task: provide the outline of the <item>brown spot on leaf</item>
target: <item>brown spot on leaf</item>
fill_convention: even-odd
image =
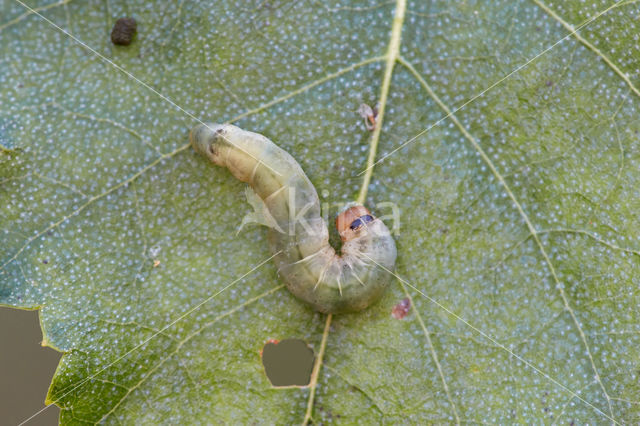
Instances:
[[[117,20],[114,25],[111,34],[111,41],[116,45],[129,45],[132,41],[134,35],[137,29],[137,24],[134,18],[125,17]]]

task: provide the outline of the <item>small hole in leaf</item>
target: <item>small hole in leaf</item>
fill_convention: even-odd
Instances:
[[[313,350],[303,340],[295,339],[286,339],[281,341],[270,340],[265,345],[262,351],[262,361],[266,374],[272,385],[276,387],[295,386],[305,387],[309,385],[315,357]]]

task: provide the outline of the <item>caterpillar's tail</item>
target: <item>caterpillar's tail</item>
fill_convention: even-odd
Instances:
[[[194,127],[190,132],[189,136],[190,142],[195,151],[208,158],[217,165],[224,166],[219,155],[219,148],[217,142],[220,137],[224,139],[225,125],[209,123],[204,123]]]

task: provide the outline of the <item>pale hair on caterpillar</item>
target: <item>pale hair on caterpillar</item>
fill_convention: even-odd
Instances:
[[[190,142],[195,150],[215,164],[226,168],[240,181],[248,183],[247,199],[255,210],[249,219],[242,222],[255,221],[268,227],[268,240],[272,253],[280,253],[274,258],[279,273],[289,290],[299,299],[311,305],[315,310],[325,313],[339,313],[361,311],[379,299],[391,280],[397,253],[395,243],[387,226],[362,205],[354,205],[343,211],[336,219],[336,226],[342,240],[340,256],[329,243],[329,234],[327,226],[321,215],[320,201],[315,188],[295,159],[263,135],[247,131],[230,124],[200,124],[190,131]]]

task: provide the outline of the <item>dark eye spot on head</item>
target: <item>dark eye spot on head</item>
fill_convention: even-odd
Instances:
[[[130,44],[137,29],[137,24],[135,18],[129,18],[125,17],[117,20],[114,25],[111,34],[111,41],[116,45],[123,45],[125,46]]]
[[[350,228],[351,230],[355,230],[359,228],[365,224],[370,222],[374,220],[374,218],[370,215],[365,215],[355,220],[351,223]]]
[[[217,151],[215,146],[214,144],[210,144],[209,147],[209,151],[213,156],[217,155]]]

